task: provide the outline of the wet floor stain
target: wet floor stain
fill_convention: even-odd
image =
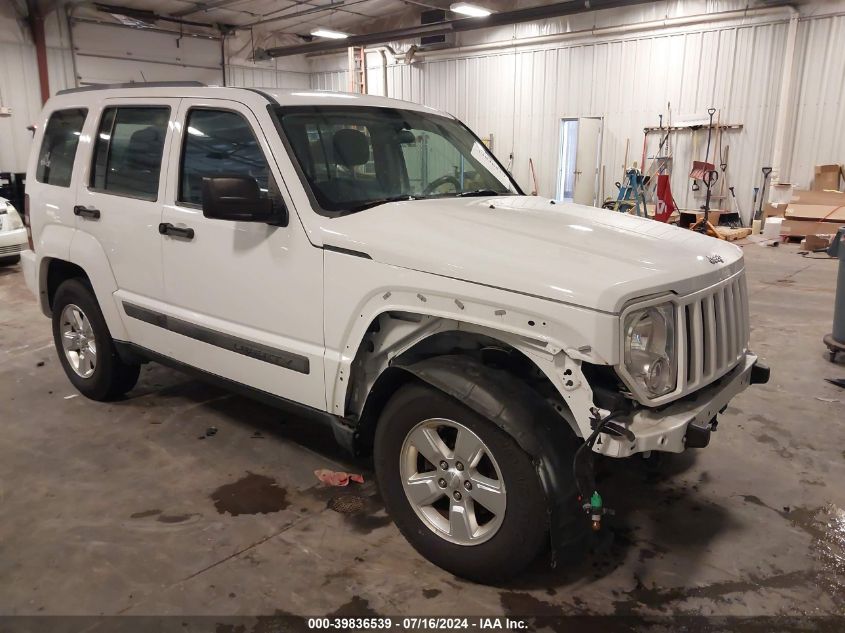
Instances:
[[[219,514],[229,514],[233,516],[274,513],[286,509],[290,504],[287,498],[287,490],[279,486],[275,479],[247,471],[247,475],[235,482],[221,486],[209,496]]]
[[[339,617],[358,617],[362,616],[369,617],[378,617],[381,615],[369,606],[369,601],[359,596],[354,596],[346,603],[345,603],[332,612],[328,614],[328,618]]]
[[[829,594],[839,610],[845,608],[845,511],[832,504],[828,504],[820,508],[793,508],[788,511],[779,512],[794,526],[804,531],[812,537],[811,554],[817,565],[814,575],[815,584]]]
[[[564,609],[560,606],[539,599],[528,593],[511,591],[502,591],[499,596],[502,609],[506,615],[523,616],[542,616],[561,615],[565,613]]]
[[[186,514],[175,514],[173,515],[161,514],[155,519],[159,522],[169,524],[175,524],[185,522],[198,515],[191,513]]]
[[[424,588],[422,591],[423,596],[427,599],[432,599],[436,597],[442,593],[441,590],[432,588]]]
[[[152,509],[145,511],[137,512],[130,515],[130,518],[135,519],[141,519],[155,516],[158,522],[166,524],[176,524],[188,521],[196,516],[202,516],[195,513],[173,514],[165,514],[159,509]]]
[[[162,511],[158,509],[153,509],[145,511],[137,512],[130,515],[130,518],[135,519],[145,518],[157,515],[161,513]]]
[[[770,507],[763,502],[760,498],[754,495],[740,495],[744,502],[748,503],[762,507]]]
[[[614,614],[619,615],[639,614],[649,610],[653,611],[679,613],[677,603],[693,599],[704,599],[719,603],[727,603],[743,600],[743,595],[767,589],[778,590],[805,586],[812,577],[812,573],[807,571],[798,571],[787,573],[778,573],[766,576],[750,575],[747,579],[722,581],[696,587],[662,587],[654,583],[647,585],[636,574],[634,588],[620,595],[624,597],[612,601]],[[735,599],[730,599],[733,594]]]
[[[361,494],[342,492],[338,493],[335,488],[317,486],[309,491],[318,499],[325,499],[326,507],[331,510],[340,514],[353,532],[362,535],[367,535],[376,530],[388,526],[392,522],[378,496],[370,491],[362,490]]]

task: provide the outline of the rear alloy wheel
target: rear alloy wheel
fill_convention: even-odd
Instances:
[[[64,281],[58,288],[53,299],[53,333],[55,346],[65,373],[73,384],[83,395],[94,400],[107,401],[123,395],[134,387],[139,377],[140,365],[127,363],[120,358],[92,289],[86,280],[77,278]]]
[[[374,448],[374,461],[380,491],[388,511],[403,534],[413,547],[431,562],[456,575],[483,583],[496,583],[518,574],[534,559],[547,542],[548,530],[547,501],[532,460],[509,434],[495,424],[451,397],[427,385],[411,383],[397,390],[382,412],[376,430]]]

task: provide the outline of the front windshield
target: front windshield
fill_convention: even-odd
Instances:
[[[389,201],[465,195],[503,195],[520,193],[513,181],[484,145],[459,122],[443,116],[415,111],[376,107],[298,106],[275,108],[276,115],[302,173],[316,201],[323,210],[334,212],[355,212]]]

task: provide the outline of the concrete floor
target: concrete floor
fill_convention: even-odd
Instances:
[[[38,311],[17,266],[0,269],[0,614],[172,614],[219,615],[292,613],[304,615],[607,614],[705,614],[750,615],[845,614],[845,392],[822,379],[845,376],[845,368],[825,361],[821,337],[830,330],[836,263],[799,257],[793,244],[772,248],[747,245],[753,348],[773,367],[772,382],[746,390],[727,410],[709,448],[673,458],[655,470],[641,460],[609,463],[602,482],[606,503],[618,511],[595,550],[577,567],[548,571],[541,565],[508,587],[484,587],[457,580],[418,557],[383,513],[366,466],[348,463],[324,431],[156,365],[145,365],[139,386],[124,401],[103,405],[78,396],[63,374],[52,346],[49,322]],[[332,497],[353,491],[321,488],[312,472],[323,467],[363,472],[367,484],[355,491],[367,497],[362,512],[346,515],[327,507]]]

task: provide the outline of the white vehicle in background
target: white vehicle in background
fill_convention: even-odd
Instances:
[[[28,223],[35,250],[23,253],[24,275],[52,324],[58,356],[71,382],[88,398],[108,401],[134,388],[143,361],[165,362],[279,406],[292,406],[330,424],[340,442],[358,455],[372,454],[384,504],[407,540],[429,560],[458,575],[484,582],[499,581],[522,571],[549,542],[555,551],[580,545],[605,512],[590,471],[593,453],[619,458],[655,451],[676,452],[707,445],[718,415],[747,385],[767,381],[769,372],[748,349],[749,321],[742,250],[694,232],[615,212],[527,196],[472,131],[455,118],[425,106],[370,96],[321,92],[135,84],[130,87],[65,91],[47,102],[34,141],[27,175]]]
[[[28,248],[27,233],[22,220],[18,212],[10,202],[4,198],[0,197],[0,266],[17,263],[20,258],[20,253]]]

